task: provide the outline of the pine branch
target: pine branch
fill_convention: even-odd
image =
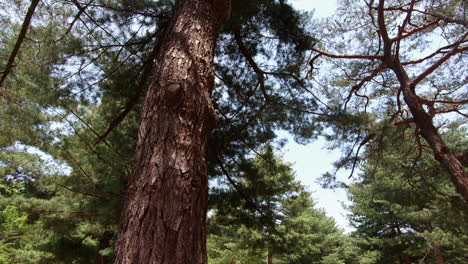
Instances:
[[[32,0],[27,12],[25,19],[23,21],[22,27],[13,50],[9,58],[2,75],[0,79],[0,88],[1,88],[8,75],[11,71],[13,67],[14,61],[25,38],[26,34],[31,22],[32,17],[38,4],[41,0]]]

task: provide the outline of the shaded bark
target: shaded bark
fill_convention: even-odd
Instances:
[[[437,264],[444,264],[444,260],[442,252],[439,245],[432,243],[432,246],[431,244],[434,253],[434,257]],[[433,231],[433,227],[431,223],[429,222],[427,225],[427,229],[430,233],[431,232]]]
[[[210,96],[214,83],[214,76],[212,68],[217,34],[220,25],[229,13],[230,0],[182,0],[176,2],[172,18],[169,24],[158,56],[159,66],[152,79],[143,105],[135,159],[135,169],[129,181],[116,248],[115,264],[166,263],[206,263],[206,218],[208,190],[206,152],[207,141],[216,119]]]
[[[99,241],[98,251],[99,250],[103,250],[109,247],[110,246],[110,242],[112,238],[113,234],[109,231],[105,231]],[[111,258],[108,256],[104,256],[98,253],[96,257],[96,264],[106,264],[111,263]]]
[[[269,249],[268,248],[267,257],[267,263],[269,264],[273,264],[273,255],[271,250]]]

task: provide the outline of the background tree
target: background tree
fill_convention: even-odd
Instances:
[[[415,142],[401,142],[401,133],[412,133],[411,129],[394,128],[385,140],[394,141],[393,148],[385,151],[379,155],[373,155],[379,150],[372,148],[368,151],[365,168],[357,183],[353,184],[349,187],[349,193],[352,204],[349,208],[351,212],[350,218],[351,222],[356,229],[355,236],[361,240],[363,249],[375,250],[379,252],[380,258],[378,263],[466,263],[466,238],[468,209],[462,197],[458,194],[445,176],[447,172],[440,167],[427,150],[423,152],[416,162],[408,158],[408,153],[412,152]],[[466,146],[466,129],[453,129],[443,134],[444,139],[452,149],[457,150]],[[374,142],[373,147],[379,148]]]
[[[282,161],[280,157],[274,155],[271,147],[266,147],[257,156],[238,165],[236,174],[227,176],[232,183],[228,189],[223,183],[217,188],[213,188],[210,196],[213,212],[209,220],[210,233],[209,238],[209,263],[275,263],[351,263],[355,256],[343,254],[348,246],[346,237],[336,226],[334,220],[326,216],[324,212],[314,208],[315,205],[309,193],[295,179],[295,175],[289,164]]]
[[[323,49],[313,48],[312,70],[319,65],[322,58],[327,58],[330,64],[324,65],[324,69],[334,69],[332,75],[327,76],[320,82],[330,84],[324,92],[329,98],[340,118],[329,119],[336,132],[329,137],[350,142],[351,146],[343,160],[338,165],[354,169],[359,157],[359,152],[365,144],[372,140],[380,140],[386,128],[396,125],[412,125],[419,143],[419,153],[425,143],[432,149],[435,157],[448,172],[453,183],[468,202],[468,178],[462,161],[465,149],[459,155],[449,148],[440,134],[449,123],[463,122],[466,117],[466,71],[458,71],[466,68],[466,20],[465,15],[466,5],[464,1],[382,1],[342,1],[338,13],[340,19],[329,20],[326,25],[326,30],[320,45]],[[372,127],[372,120],[379,120],[380,128]],[[336,37],[329,37],[332,33]]]

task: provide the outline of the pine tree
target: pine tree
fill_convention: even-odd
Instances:
[[[213,189],[210,197],[213,210],[209,222],[209,263],[272,263],[338,263],[351,262],[355,257],[343,255],[346,247],[346,237],[336,226],[334,220],[327,217],[323,211],[314,208],[315,204],[310,195],[296,180],[290,164],[283,162],[278,156],[274,155],[271,146],[260,151],[256,157],[239,164],[238,173],[234,175],[228,175],[233,187],[228,188],[221,186]]]
[[[15,68],[8,73],[4,87],[9,100],[14,92],[24,90],[26,94],[18,94],[17,98],[37,108],[32,112],[21,106],[22,113],[15,116],[6,114],[11,120],[5,126],[21,126],[7,137],[6,148],[17,141],[26,145],[25,154],[31,145],[51,155],[58,165],[62,162],[70,173],[44,173],[45,168],[40,166],[31,183],[37,191],[32,194],[6,197],[5,202],[14,204],[22,211],[34,216],[42,229],[52,231],[36,245],[53,254],[51,260],[57,263],[109,262],[116,233],[117,220],[121,210],[124,187],[130,176],[139,119],[137,110],[147,86],[154,85],[152,76],[162,69],[160,65],[165,38],[175,6],[173,1],[103,2],[83,2],[71,0],[58,3],[53,1],[40,2],[35,11],[24,41],[19,50]],[[295,131],[299,138],[306,139],[313,134],[313,125],[295,121],[308,119],[301,108],[306,109],[315,104],[304,92],[307,88],[301,81],[299,70],[304,50],[312,45],[312,40],[300,25],[302,17],[283,1],[238,1],[232,8],[232,19],[224,25],[221,31],[213,35],[221,35],[216,55],[224,60],[218,60],[215,68],[221,79],[212,92],[216,110],[219,115],[218,128],[211,141],[217,143],[210,145],[210,175],[219,176],[220,163],[229,164],[232,158],[242,160],[254,149],[274,138],[274,130],[281,127]],[[18,17],[24,17],[27,8],[26,3],[20,3],[18,10],[16,4],[6,0],[1,3],[18,13]],[[256,62],[256,56],[274,57],[278,64],[264,65]],[[14,85],[25,74],[37,73],[36,69],[43,69],[39,74],[33,74],[27,84]],[[29,139],[19,136],[32,128],[40,128]],[[22,59],[29,51],[36,56],[37,64]],[[43,118],[34,124],[23,122],[37,115]],[[269,54],[271,47],[281,47],[276,54]],[[14,43],[18,34],[13,34],[7,38]],[[284,84],[280,90],[274,86],[279,80]],[[10,22],[15,20],[6,14],[2,18]],[[3,46],[7,55],[12,44]],[[239,69],[233,68],[233,64],[246,66]],[[196,212],[203,218],[203,207]],[[135,30],[135,21],[142,25]],[[205,98],[211,92],[205,89]],[[46,52],[45,56],[34,51]],[[272,35],[264,35],[268,30]],[[230,98],[225,98],[226,90]]]
[[[328,119],[335,130],[331,138],[351,143],[345,157],[338,165],[348,167],[353,170],[359,161],[359,153],[369,141],[381,139],[388,127],[411,125],[416,133],[412,135],[422,142],[426,142],[433,151],[434,157],[446,169],[451,180],[463,197],[468,201],[468,177],[463,162],[465,150],[458,154],[449,147],[440,135],[446,126],[451,123],[463,122],[466,117],[466,79],[463,72],[457,70],[466,66],[466,20],[464,11],[467,7],[465,1],[440,1],[436,0],[418,1],[342,1],[339,10],[339,18],[326,21],[321,48],[313,48],[314,54],[310,62],[313,72],[317,72],[317,68],[322,62],[325,74],[321,81],[323,94],[327,95],[332,109],[338,114]],[[377,120],[380,126],[375,128],[373,120]]]
[[[350,186],[349,190],[350,198],[353,203],[349,208],[352,214],[350,216],[351,222],[356,228],[356,235],[363,248],[380,252],[380,263],[464,263],[467,250],[466,239],[468,209],[463,199],[444,176],[445,172],[426,150],[414,165],[408,155],[413,147],[414,142],[401,142],[398,129],[393,129],[394,136],[392,138],[394,147],[377,155],[370,155],[367,161],[359,182]],[[452,131],[444,134],[444,139],[455,149],[466,146],[466,130],[452,128]]]

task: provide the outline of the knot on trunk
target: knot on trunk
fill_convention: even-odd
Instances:
[[[166,102],[168,106],[173,106],[178,105],[177,102],[181,102],[182,101],[182,97],[183,85],[179,83],[171,83],[165,87],[166,98]]]

